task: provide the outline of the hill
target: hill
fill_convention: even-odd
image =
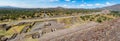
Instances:
[[[10,8],[8,9],[13,8],[18,8],[20,7],[8,6],[0,6],[0,8]]]
[[[108,6],[103,8],[103,9],[107,9],[115,11],[120,11],[120,4],[115,4],[117,5]]]

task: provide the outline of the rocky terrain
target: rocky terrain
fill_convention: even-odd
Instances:
[[[29,19],[17,20],[2,22],[0,22],[0,41],[110,41],[108,40],[113,41],[119,41],[119,27],[120,21],[119,23],[120,17],[119,19],[120,15],[119,13],[115,13],[110,11],[106,9],[107,10],[103,10],[99,12],[94,12],[90,14],[71,15],[65,16],[51,17],[47,17],[40,19],[42,18],[35,18]]]
[[[92,22],[89,23],[85,25],[83,25],[79,27],[79,26],[72,28],[62,30],[58,31],[52,32],[43,36],[44,37],[39,38],[39,41],[120,41],[120,29],[119,31],[120,27],[120,24],[119,26],[120,22],[120,18],[107,22],[105,22],[100,24]],[[53,33],[55,34],[52,34]]]
[[[12,36],[8,38],[3,36],[0,36],[1,40],[2,41],[120,41],[119,38],[120,40],[120,33],[119,28],[120,30],[119,26],[120,28],[119,23],[120,25],[120,18],[115,19],[110,21],[107,21],[102,23],[92,22],[88,22],[81,24],[76,24],[72,25],[68,28],[64,27],[67,25],[63,23],[65,22],[61,23],[63,22],[57,22],[53,20],[52,21],[42,22],[29,23],[30,25],[25,26],[24,30],[23,28],[22,31],[19,33],[17,33],[17,30]],[[27,24],[27,23],[23,23],[26,24]]]

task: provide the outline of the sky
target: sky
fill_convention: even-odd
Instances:
[[[120,4],[120,1],[118,0],[0,0],[0,6],[11,6],[25,8],[49,8],[58,7],[71,8],[99,8],[107,6],[115,5],[116,4]]]

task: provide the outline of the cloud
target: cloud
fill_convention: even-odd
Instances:
[[[11,0],[0,0],[0,6],[9,6],[22,7],[28,8],[32,7],[30,8],[34,7],[32,8],[39,7],[55,7],[60,6],[67,7],[79,7],[86,8],[97,7],[101,7],[114,5],[114,4],[110,2],[100,3],[88,3],[90,4],[86,3],[86,1],[82,0],[81,0],[82,2],[82,4],[75,4],[78,2],[75,0],[63,0],[67,2],[73,2],[70,4],[65,3],[61,4],[63,3],[61,1],[61,0],[36,0],[32,1],[28,0],[17,0],[19,1]],[[59,1],[61,2],[62,3],[56,3]],[[53,3],[49,3],[52,2],[53,2]],[[54,3],[55,2],[55,5]],[[22,4],[22,5],[21,6],[21,4]],[[65,4],[65,5],[64,6],[64,4]],[[66,4],[67,4],[67,5],[66,6]],[[72,6],[72,5],[73,5],[74,6]]]
[[[55,2],[60,0],[38,0],[38,2]]]
[[[80,4],[81,7],[86,6],[90,7],[88,6],[94,6],[94,4],[88,4],[84,3],[86,4]]]
[[[106,4],[104,5],[111,6],[109,5],[114,5],[114,3],[106,2]]]
[[[79,7],[84,8],[91,8],[102,7],[114,5],[115,4],[108,2],[104,2],[106,3],[98,3],[92,4],[84,3],[79,5]]]
[[[75,3],[77,1],[72,1],[72,3]]]
[[[86,4],[86,6],[93,6],[93,4]]]
[[[67,7],[66,3],[64,6],[63,4],[63,7]]]
[[[110,6],[115,4],[108,2],[107,2],[103,4],[97,3],[94,5],[97,6],[99,7],[100,6]]]
[[[23,2],[20,3],[16,2],[6,1],[8,2],[0,1],[0,6],[11,6],[24,8],[29,8],[36,7],[38,6],[34,6],[30,4],[27,4]]]
[[[2,2],[1,0],[0,5],[1,6],[16,6],[17,4],[18,3],[6,2]]]
[[[68,2],[72,0],[64,0]]]
[[[107,2],[103,4],[97,3],[94,5],[98,7],[101,6],[109,6],[113,5],[113,3]]]
[[[85,3],[78,5],[81,7],[101,7],[114,5],[113,3],[107,2],[105,3],[101,3],[89,4]]]
[[[81,1],[84,3],[84,0]]]
[[[60,0],[50,0],[51,2],[58,1]]]
[[[97,6],[104,6],[104,4],[96,3],[96,4],[93,5]]]
[[[87,6],[84,4],[80,4],[80,7]]]
[[[35,1],[29,0],[16,0],[18,1],[14,0],[0,0],[0,6],[11,6],[24,8],[33,8],[46,7],[50,7],[49,4],[49,2],[56,2],[60,0],[33,0]],[[45,5],[46,5],[46,6],[45,7]],[[54,6],[55,6],[55,5],[54,4]]]

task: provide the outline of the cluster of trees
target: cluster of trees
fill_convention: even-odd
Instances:
[[[2,21],[3,20],[10,19],[14,20],[19,18],[19,17],[23,18],[22,17],[24,18],[24,16],[29,16],[33,14],[34,13],[36,13],[34,11],[25,9],[0,9],[0,20]]]
[[[120,12],[118,11],[111,11],[111,15],[115,16],[116,17],[120,17]]]
[[[112,19],[120,17],[120,13],[117,11],[113,11],[109,14],[104,14],[92,15],[80,16],[80,18],[84,21],[95,21],[100,23],[106,21],[108,21]]]
[[[8,9],[2,8],[4,9],[0,8],[0,21],[5,21],[14,20],[23,19],[36,18],[41,17],[39,18],[44,18],[45,16],[43,15],[46,15],[50,17],[61,16],[75,15],[76,13],[76,15],[80,13],[81,14],[86,13],[97,12],[101,10],[97,10],[85,9],[72,9],[58,8],[48,8],[44,9],[40,8],[32,9],[18,8],[11,8],[13,9],[6,8]]]

